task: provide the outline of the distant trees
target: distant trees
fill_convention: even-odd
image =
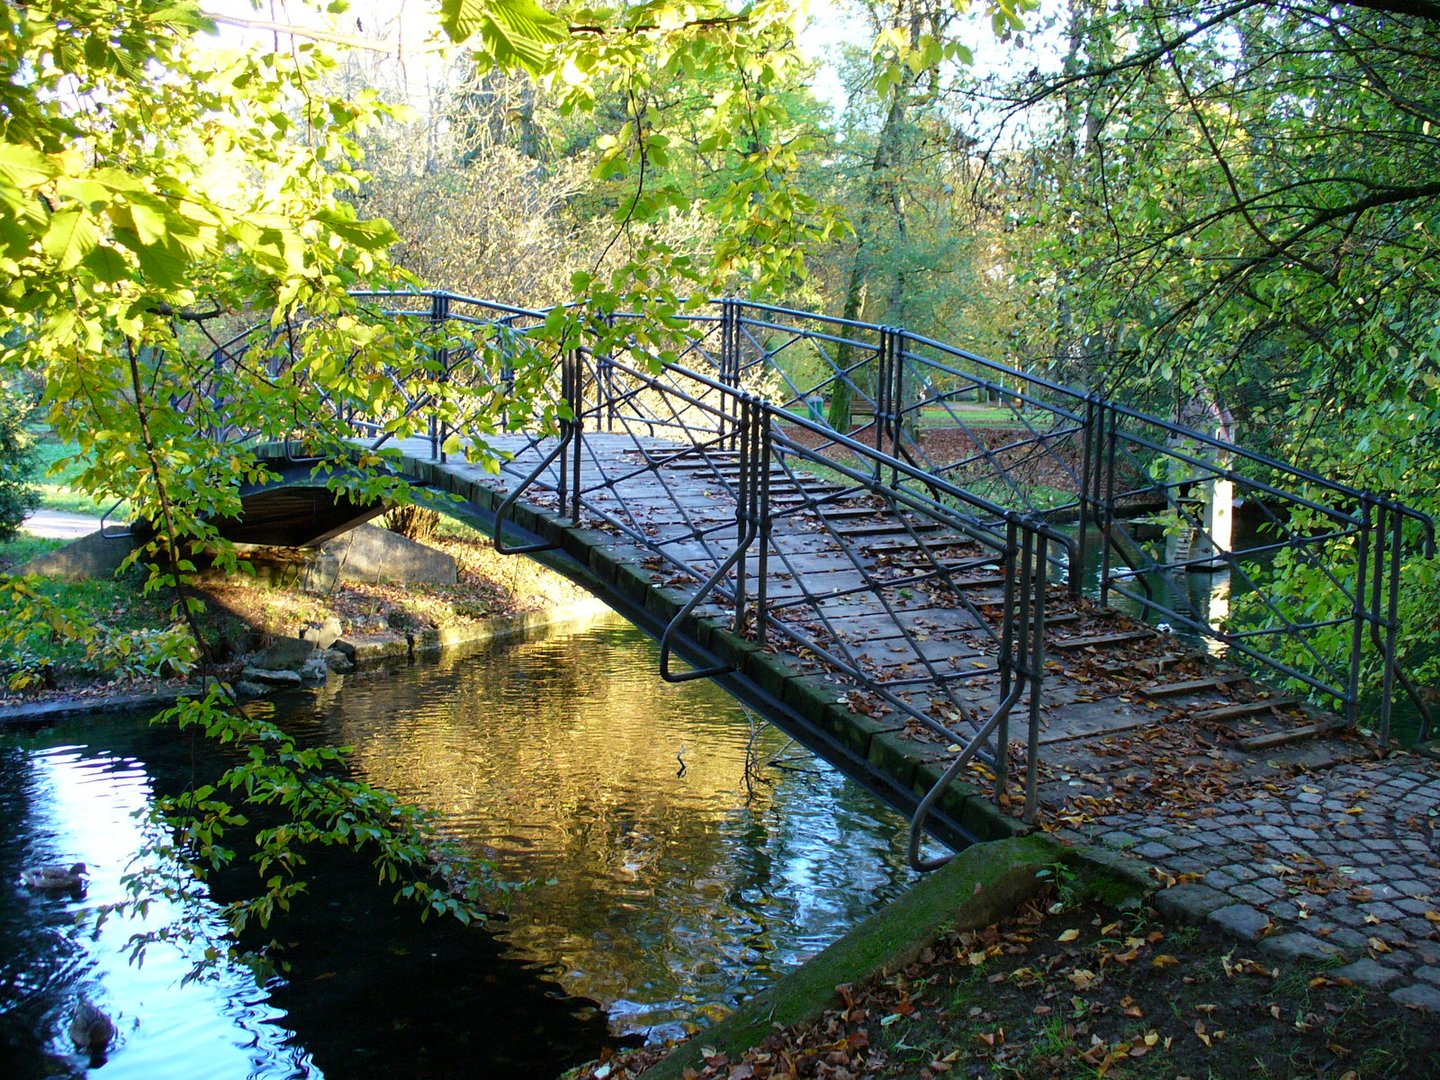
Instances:
[[[1035,253],[1024,266],[1052,287],[1036,293],[1049,324],[1029,324],[1058,343],[1056,364],[1085,364],[1109,388],[1177,403],[1202,383],[1221,393],[1236,415],[1256,421],[1241,430],[1315,466],[1394,491],[1433,492],[1440,347],[1434,325],[1440,294],[1440,10],[1424,4],[1173,4],[1156,0],[1099,5],[1077,0],[1070,5],[1070,51],[1060,73],[1015,87],[1014,116],[1049,115],[1048,136],[1004,167],[1031,175],[1031,208],[1021,249]],[[1343,449],[1379,439],[1391,446],[1384,460],[1347,459]]]

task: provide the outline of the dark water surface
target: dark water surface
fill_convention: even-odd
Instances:
[[[77,991],[85,990],[117,1020],[120,1036],[99,1075],[116,1078],[203,1077],[548,1076],[599,1053],[610,1031],[671,1035],[708,1022],[820,949],[906,887],[903,823],[864,792],[763,726],[754,737],[765,781],[747,789],[744,764],[753,729],[743,709],[707,682],[672,686],[658,680],[654,647],[627,623],[608,616],[584,626],[396,672],[363,674],[281,706],[288,727],[355,747],[354,766],[366,777],[442,813],[446,827],[496,863],[503,877],[541,882],[510,900],[507,919],[490,932],[419,923],[413,912],[394,908],[365,866],[340,856],[320,863],[317,889],[274,933],[292,969],[263,989],[237,969],[211,982],[180,984],[190,962],[171,948],[153,947],[138,968],[120,952],[134,926],[77,924],[74,916],[120,896],[119,877],[143,836],[135,814],[152,798],[216,771],[213,755],[135,718],[88,718],[0,738],[0,1077],[76,1075],[89,1064],[64,1037]],[[13,883],[24,864],[80,861],[92,865],[92,885],[84,898],[35,895]],[[218,932],[211,905],[204,903],[184,916]]]

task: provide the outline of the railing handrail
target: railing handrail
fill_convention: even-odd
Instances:
[[[1177,506],[1174,492],[1195,480],[1229,480],[1251,493],[1330,519],[1358,538],[1357,578],[1316,561],[1352,613],[1329,621],[1287,616],[1269,604],[1280,630],[1311,647],[1302,636],[1349,621],[1355,626],[1348,679],[1334,685],[1312,678],[1273,656],[1256,657],[1279,672],[1344,701],[1352,716],[1358,696],[1359,654],[1366,635],[1384,652],[1387,687],[1396,681],[1394,612],[1403,526],[1412,552],[1417,529],[1426,556],[1435,555],[1435,525],[1432,517],[1395,499],[1373,494],[1208,433],[995,361],[912,331],[731,297],[675,313],[677,323],[706,327],[686,349],[715,360],[705,344],[717,325],[721,330],[720,379],[686,364],[670,363],[714,392],[735,398],[741,381],[756,365],[733,352],[742,344],[768,369],[782,372],[793,403],[810,394],[774,358],[796,342],[810,341],[847,391],[869,397],[856,369],[872,360],[896,375],[875,380],[874,446],[807,414],[765,402],[775,420],[891,477],[895,493],[935,511],[946,498],[992,540],[999,523],[1023,522],[1048,544],[1062,543],[1075,562],[1077,542],[1041,515],[1075,511],[1082,524],[1079,543],[1083,554],[1085,522],[1092,521],[1103,533],[1102,593],[1122,581],[1136,578],[1146,593],[1136,601],[1154,611],[1169,611],[1151,595],[1145,563],[1110,576],[1111,529],[1118,519],[1116,448],[1122,447],[1139,480],[1118,497],[1151,492]],[[1018,414],[1028,432],[998,450],[983,446],[955,467],[995,468],[1004,488],[1030,506],[1019,511],[928,468],[928,456],[901,456],[907,434],[903,418],[938,400],[968,433],[955,397],[980,390],[1029,404],[1059,422],[1046,429]],[[524,339],[545,323],[554,308],[533,308],[494,302],[443,290],[376,290],[356,291],[357,300],[396,303],[395,316],[508,327]],[[1068,503],[1034,502],[997,456],[1011,449],[1037,457],[1064,453],[1063,440],[1084,440],[1084,462],[1079,473],[1061,457],[1069,482],[1078,484]],[[905,364],[960,377],[967,385],[910,401]],[[1285,525],[1287,510],[1266,515],[1287,548],[1319,543],[1314,535]],[[221,363],[258,334],[272,336],[280,331],[262,323],[236,335],[215,350]],[[1229,634],[1189,618],[1187,623],[1253,657],[1242,633]],[[1191,476],[1154,474],[1154,461],[1170,460],[1195,473]],[[421,394],[406,411],[436,408],[438,396]],[[646,317],[642,311],[606,314],[608,323]],[[1193,510],[1179,509],[1181,520],[1195,521]],[[1306,559],[1337,557],[1320,549]],[[839,346],[839,364],[825,350]],[[431,440],[438,454],[443,430]],[[1415,696],[1402,672],[1397,681]],[[425,311],[397,306],[426,303]],[[976,370],[949,365],[952,358]],[[1279,486],[1293,480],[1299,491]],[[1222,560],[1234,566],[1233,552]],[[512,326],[519,319],[536,325]]]

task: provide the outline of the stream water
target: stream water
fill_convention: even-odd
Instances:
[[[80,1075],[92,1064],[65,1036],[77,993],[84,991],[115,1018],[120,1032],[101,1073],[112,1078],[455,1076],[547,1077],[591,1057],[619,1033],[656,1038],[703,1025],[816,952],[907,886],[903,823],[864,791],[761,725],[709,683],[663,684],[650,642],[617,616],[397,672],[361,673],[318,695],[298,695],[280,705],[285,724],[304,735],[352,745],[357,772],[443,814],[445,826],[510,879],[536,882],[510,899],[506,919],[483,931],[427,922],[394,905],[363,862],[337,855],[317,862],[317,888],[273,932],[289,970],[261,988],[241,969],[223,969],[218,979],[185,983],[190,960],[170,946],[151,947],[142,965],[128,963],[122,948],[136,926],[79,919],[120,894],[119,878],[142,839],[141,812],[153,798],[218,768],[208,748],[132,717],[91,717],[0,737],[0,1077]],[[16,883],[26,864],[81,861],[92,868],[85,896],[35,894]],[[184,915],[217,936],[211,904]],[[747,752],[765,765],[756,784],[746,783]],[[149,914],[153,925],[175,914],[161,905]]]

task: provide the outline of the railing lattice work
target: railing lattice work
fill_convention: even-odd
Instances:
[[[373,452],[420,430],[437,461],[501,432],[527,440],[508,466],[510,493],[500,517],[520,498],[647,547],[656,580],[690,590],[672,628],[697,611],[722,611],[739,633],[813,660],[842,681],[853,708],[880,712],[960,751],[947,777],[983,761],[1004,792],[1014,746],[1026,767],[1027,815],[1033,815],[1046,608],[1060,586],[1079,596],[1088,563],[1101,604],[1117,600],[1330,699],[1354,722],[1367,669],[1380,672],[1382,739],[1399,689],[1419,700],[1397,657],[1399,568],[1410,557],[1434,557],[1434,525],[1414,510],[1243,449],[1227,439],[1229,420],[1212,409],[1218,432],[1165,421],[910,332],[737,300],[717,301],[679,319],[662,361],[655,333],[590,335],[576,319],[558,345],[544,331],[549,313],[439,293],[361,294],[383,316],[421,329],[414,352],[396,356],[385,372],[406,403],[400,415],[336,417]],[[298,325],[239,335],[216,354],[219,365],[254,351],[279,378]],[[938,662],[926,647],[927,629],[940,624],[975,641],[973,663]],[[1229,611],[1199,610],[1187,597],[1187,581],[1222,571],[1231,583]],[[669,631],[660,642],[666,678],[696,678],[712,670],[672,671]],[[1291,595],[1274,586],[1277,570],[1309,584],[1306,596]],[[1247,539],[1219,509],[1222,498],[1246,511]],[[588,326],[623,330],[643,317],[626,313]],[[1013,741],[1009,727],[1023,700],[1028,735]]]

